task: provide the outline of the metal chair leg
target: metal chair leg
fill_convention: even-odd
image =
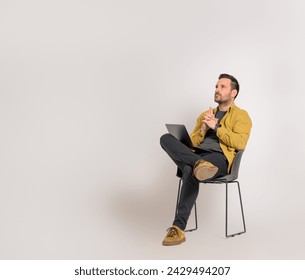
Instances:
[[[190,232],[194,231],[198,229],[198,225],[197,212],[196,201],[194,204],[194,208],[195,224],[195,228],[184,230],[184,232]],[[182,183],[182,179],[179,180],[178,190],[176,206],[175,215],[178,213],[178,208],[180,200],[181,190]]]
[[[185,230],[189,232],[194,231],[198,229],[198,223],[197,214],[197,210],[196,201],[194,204],[194,209],[195,223],[195,228],[187,230]]]
[[[246,232],[246,229],[245,220],[243,207],[241,194],[240,185],[238,181],[233,181],[229,182],[227,181],[225,182],[226,186],[226,191],[225,197],[226,195],[225,208],[225,235],[228,239],[228,237],[233,237],[237,235],[240,235]],[[228,187],[230,183],[235,183],[237,184],[239,197],[241,213],[242,215],[243,227],[243,231],[231,234],[228,234]],[[198,225],[197,208],[196,203],[195,201],[194,208],[195,228],[185,230],[185,232],[189,232],[194,231],[198,229]],[[177,199],[175,214],[176,215],[178,211],[178,208],[180,200],[181,191],[182,183],[182,179],[179,180]]]
[[[233,181],[229,183],[237,183],[239,195],[240,204],[242,217],[243,223],[243,231],[228,235],[228,186],[229,182],[227,180],[226,182],[226,203],[225,224],[225,233],[226,237],[234,237],[235,235],[239,235],[245,233],[246,231],[245,221],[243,207],[242,200],[241,196],[240,185],[238,181]]]

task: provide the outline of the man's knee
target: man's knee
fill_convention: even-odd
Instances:
[[[172,135],[168,133],[165,134],[160,137],[160,143],[162,147],[168,143],[172,137]]]

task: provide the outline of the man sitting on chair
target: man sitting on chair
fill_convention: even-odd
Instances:
[[[162,243],[165,246],[182,244],[185,240],[185,236],[184,231],[193,206],[198,195],[199,189],[199,182],[227,175],[230,170],[236,151],[245,149],[249,137],[252,124],[251,120],[247,112],[235,106],[234,101],[239,92],[239,83],[233,76],[226,74],[221,74],[218,79],[215,89],[214,100],[219,105],[217,107],[204,112],[198,117],[196,125],[190,137],[194,146],[204,150],[200,153],[196,153],[182,143],[170,134],[163,135],[160,139],[160,144],[182,172],[182,179],[183,183],[181,191],[180,199],[174,221]]]

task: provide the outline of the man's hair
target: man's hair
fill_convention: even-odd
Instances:
[[[237,91],[237,93],[234,99],[236,98],[239,92],[239,88],[240,88],[239,84],[237,80],[234,76],[228,74],[222,73],[224,74],[220,74],[218,79],[225,78],[230,79],[231,81],[231,88],[232,90],[236,89]]]

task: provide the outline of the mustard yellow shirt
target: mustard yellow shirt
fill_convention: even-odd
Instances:
[[[228,172],[229,172],[234,158],[237,151],[245,149],[249,138],[252,125],[252,122],[248,114],[245,110],[239,108],[233,103],[221,121],[216,133],[219,139],[220,146],[224,154],[228,161]],[[190,136],[192,142],[195,147],[200,145],[204,138],[206,133],[201,134],[202,121],[204,117],[209,111],[205,111],[198,117],[196,125],[193,131]],[[214,115],[218,108],[218,107],[213,109]]]

